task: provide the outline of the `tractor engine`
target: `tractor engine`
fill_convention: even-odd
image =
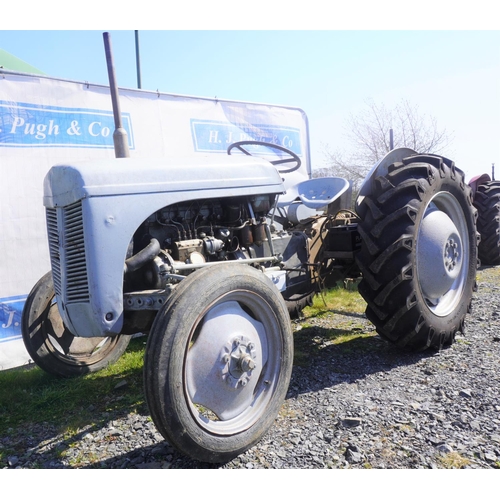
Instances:
[[[273,207],[275,195],[266,195],[196,200],[174,204],[160,209],[147,218],[136,231],[129,246],[124,275],[125,310],[125,326],[123,334],[149,330],[156,313],[144,305],[143,292],[170,289],[197,269],[216,263],[226,261],[252,262],[262,267],[285,297],[300,293],[304,286],[310,291],[311,272],[308,266],[310,239],[304,231],[288,231],[271,226],[268,216]]]
[[[158,253],[153,259],[147,258],[137,270],[133,267],[126,277],[126,291],[142,289],[152,289],[165,288],[174,273],[184,276],[207,263],[232,260],[271,256],[269,241],[270,232],[266,217],[274,201],[274,195],[257,196],[184,202],[165,207],[152,214],[137,230],[129,248],[129,255],[138,254],[150,245],[152,254]]]
[[[262,260],[262,265],[269,266],[273,256],[280,260],[287,259],[289,264],[297,268],[307,261],[307,238],[283,230],[271,232],[269,221],[266,217],[272,208],[275,200],[274,195],[267,195],[203,200],[197,200],[170,205],[155,212],[143,222],[136,232],[129,246],[128,257],[125,267],[124,292],[153,289],[163,289],[170,284],[175,284],[196,269],[215,262],[253,259],[257,261]],[[289,245],[293,239],[294,245]]]

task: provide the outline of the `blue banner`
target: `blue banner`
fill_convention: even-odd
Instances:
[[[67,147],[114,148],[113,136],[114,128],[114,118],[112,112],[88,109],[45,106],[14,102],[0,101],[0,147]],[[129,149],[134,149],[134,145],[130,115],[126,113],[122,113],[123,126],[128,135]]]
[[[4,298],[0,299],[0,343],[7,341],[19,339],[21,338],[21,318],[22,312],[27,295]]]
[[[230,144],[240,141],[245,141],[249,140],[260,141],[278,145],[289,149],[299,156],[303,155],[300,138],[300,130],[296,128],[258,124],[243,123],[241,124],[233,123],[191,119],[191,129],[195,151],[202,152],[225,152]],[[262,154],[273,154],[270,150],[262,149]]]

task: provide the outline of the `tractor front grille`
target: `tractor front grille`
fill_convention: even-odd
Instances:
[[[89,301],[89,287],[86,260],[82,205],[80,201],[66,207],[53,209],[47,208],[46,213],[49,247],[55,293],[62,298],[66,304]]]

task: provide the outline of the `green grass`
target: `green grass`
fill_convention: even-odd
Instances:
[[[49,424],[59,431],[71,434],[86,425],[92,424],[114,413],[129,412],[144,404],[142,374],[145,338],[137,338],[132,340],[125,354],[113,365],[99,372],[72,379],[55,378],[37,367],[0,372],[0,436],[8,435],[18,427],[36,424]],[[126,385],[119,389],[115,388],[120,381],[126,381]]]
[[[451,452],[437,458],[441,466],[446,469],[461,469],[466,467],[470,462],[470,460],[456,452]]]
[[[476,278],[477,284],[486,283],[491,283],[496,284],[500,278],[500,269],[497,265],[497,267],[487,267],[478,271]]]
[[[339,285],[315,297],[312,306],[304,308],[298,331],[294,335],[294,342],[295,348],[294,363],[301,366],[306,366],[313,355],[327,346],[341,346],[344,353],[354,350],[373,349],[371,344],[367,344],[366,340],[376,335],[373,330],[365,331],[364,311],[367,305],[358,292],[355,286],[344,287]],[[332,327],[317,326],[331,323]]]
[[[305,318],[309,318],[315,316],[327,314],[329,312],[363,314],[366,307],[366,303],[360,295],[355,287],[346,288],[339,286],[326,291],[322,294],[315,297],[312,306],[305,308],[303,312]]]

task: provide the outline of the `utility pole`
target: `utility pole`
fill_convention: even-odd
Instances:
[[[136,58],[137,78],[137,85],[140,90],[141,88],[141,75],[140,64],[139,43],[139,35],[138,30],[135,30],[135,40]]]

